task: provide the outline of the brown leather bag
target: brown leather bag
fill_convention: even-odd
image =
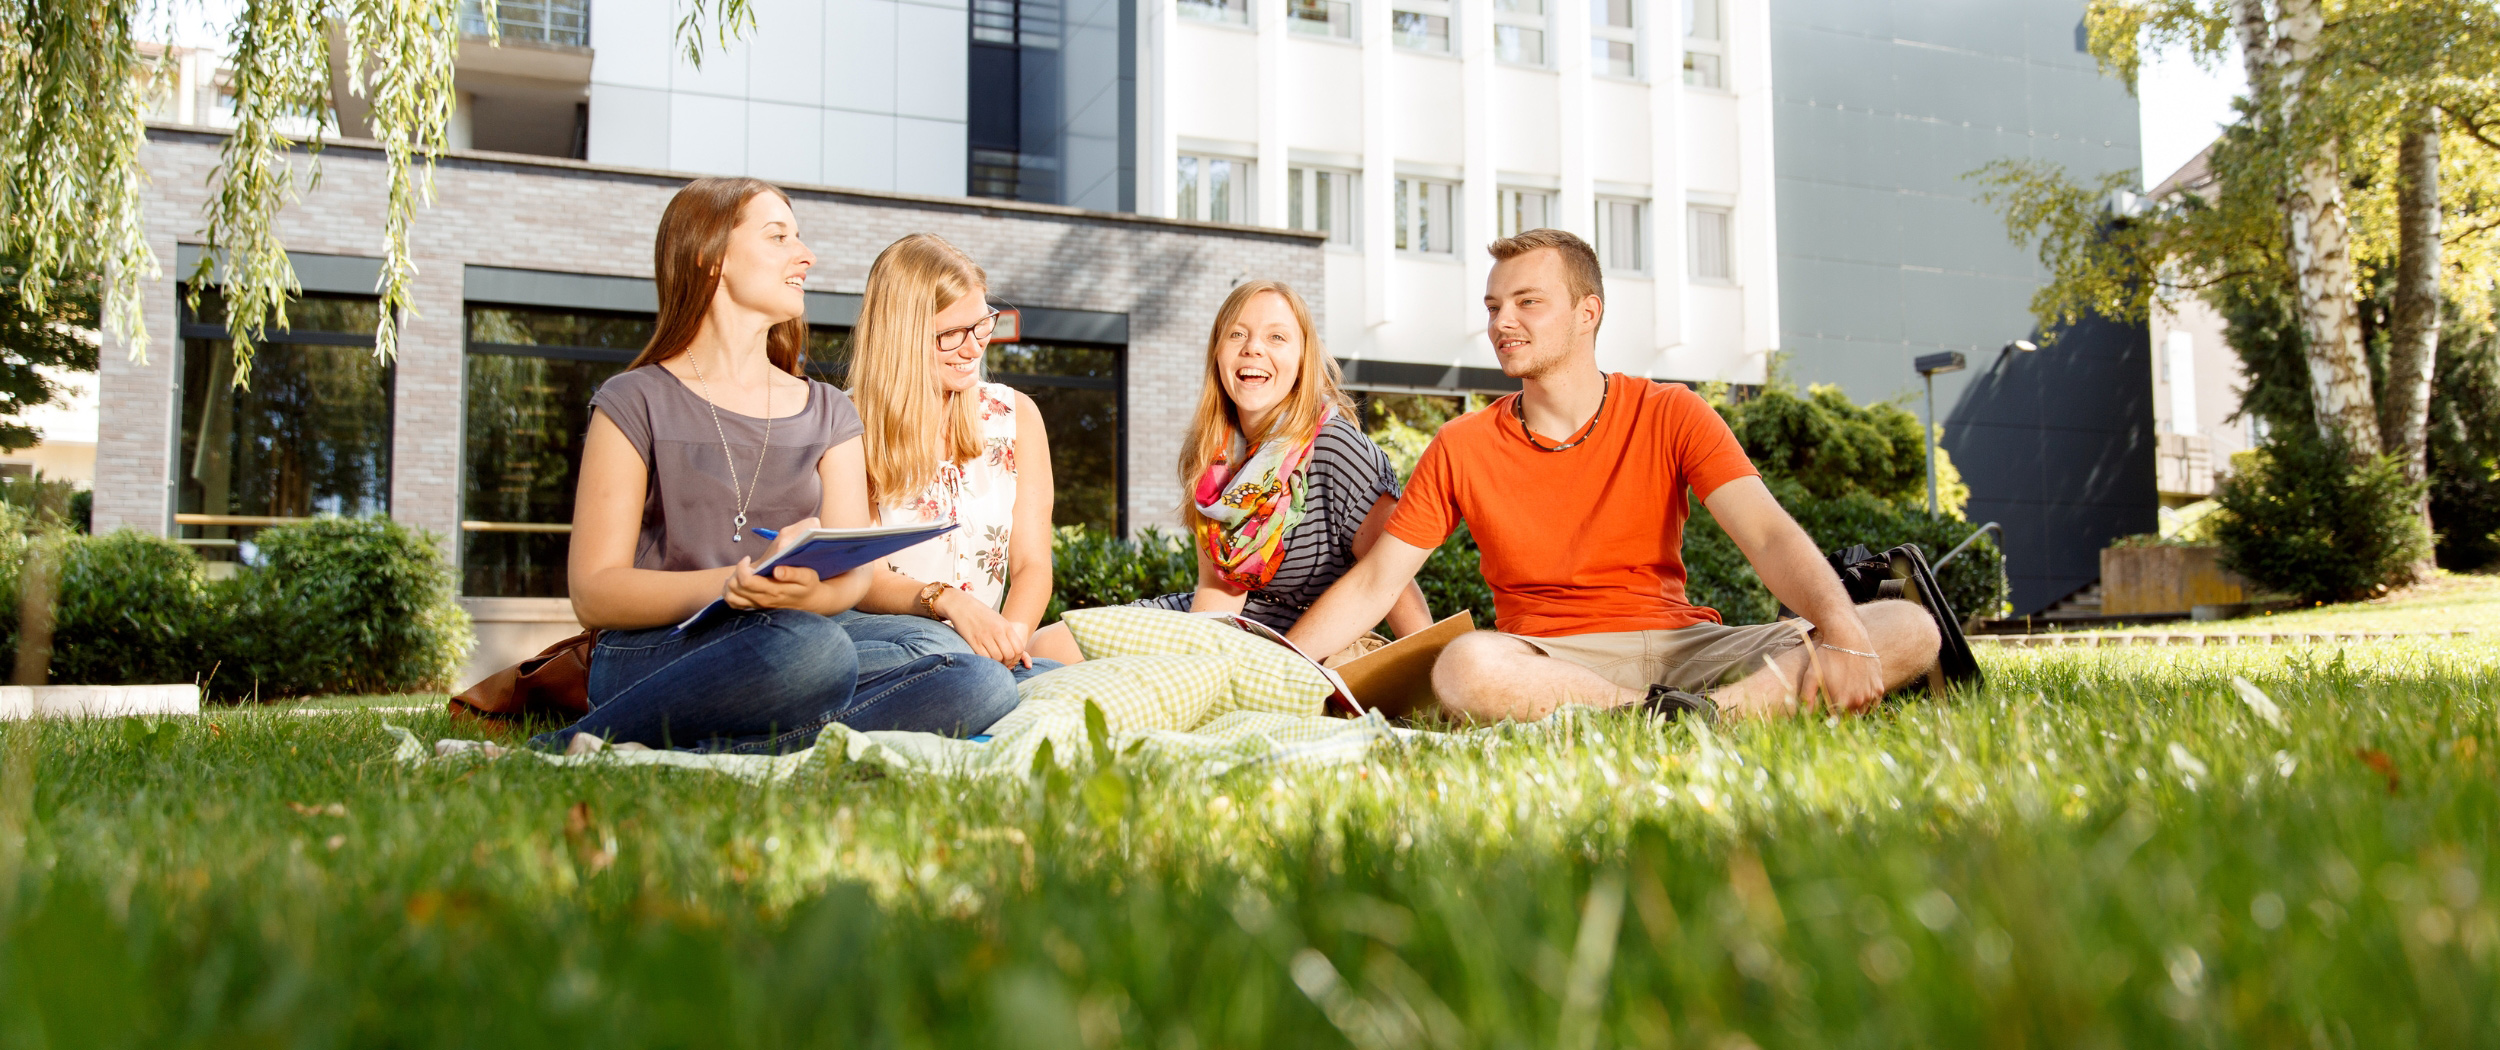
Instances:
[[[536,716],[575,720],[588,713],[588,675],[598,630],[586,630],[556,643],[538,654],[487,677],[450,700],[447,710],[456,721],[470,719],[509,723]]]

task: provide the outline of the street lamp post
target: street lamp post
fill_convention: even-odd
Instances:
[[[1940,513],[1937,468],[1937,441],[1933,392],[1933,377],[1938,374],[1961,371],[1967,367],[1966,355],[1958,351],[1948,351],[1940,353],[1922,356],[1914,360],[1914,366],[1925,382],[1926,396],[1926,411],[1925,431],[1928,510],[1931,516]]]

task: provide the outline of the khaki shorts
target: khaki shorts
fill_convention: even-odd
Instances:
[[[1638,691],[1656,684],[1701,694],[1751,675],[1772,658],[1797,647],[1804,639],[1798,629],[1803,620],[1769,624],[1738,626],[1701,623],[1678,629],[1542,637],[1503,633],[1549,656],[1585,667],[1617,685]]]

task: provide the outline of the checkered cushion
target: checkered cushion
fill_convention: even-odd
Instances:
[[[1306,716],[1321,714],[1332,686],[1316,667],[1291,650],[1208,617],[1152,608],[1113,607],[1070,611],[1063,616],[1087,660],[1151,654],[1214,654],[1230,659],[1230,690],[1216,699],[1209,718],[1239,710],[1264,711]]]
[[[1215,702],[1227,692],[1225,680],[1232,663],[1220,655],[1137,655],[1093,660],[1037,675],[1019,686],[1019,706],[987,730],[1005,763],[1020,769],[1030,765],[1032,752],[1047,738],[1059,763],[1066,764],[1087,753],[1088,741],[1084,713],[1088,700],[1103,711],[1107,730],[1114,735],[1149,730],[1190,731],[1205,723]]]

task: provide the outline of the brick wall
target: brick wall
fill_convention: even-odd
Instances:
[[[811,289],[857,292],[877,251],[907,232],[935,232],[960,247],[987,268],[995,295],[1021,305],[1125,313],[1130,319],[1127,393],[1129,517],[1132,527],[1171,522],[1182,494],[1173,469],[1182,427],[1197,395],[1206,326],[1237,279],[1274,278],[1292,283],[1324,311],[1321,249],[1314,237],[999,202],[901,197],[790,187],[803,233],[819,257]],[[463,266],[478,265],[648,278],[656,222],[669,197],[689,176],[484,154],[456,154],[435,169],[435,203],[418,215],[413,234],[419,276],[397,366],[391,499],[394,517],[451,536],[458,526],[460,485]],[[147,289],[146,322],[153,341],[143,364],[113,346],[103,355],[96,525],[162,532],[170,521],[177,415],[172,396],[176,350],[175,245],[196,241],[222,135],[159,128],[143,150],[150,236],[167,273]],[[281,213],[281,237],[291,251],[379,257],[386,170],[377,150],[334,145],[321,155],[321,185]]]

